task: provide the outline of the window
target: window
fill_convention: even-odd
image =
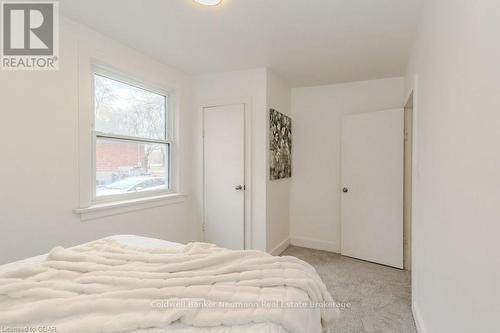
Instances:
[[[93,74],[94,109],[93,133],[94,173],[94,201],[106,201],[132,197],[139,197],[157,195],[161,192],[167,192],[170,188],[170,152],[171,148],[169,122],[168,94],[118,77],[105,71],[95,70]]]

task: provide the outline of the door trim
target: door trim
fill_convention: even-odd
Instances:
[[[418,209],[419,203],[418,188],[419,184],[418,181],[420,173],[418,141],[419,135],[419,126],[418,122],[419,118],[419,78],[418,74],[414,74],[410,82],[410,86],[406,94],[405,104],[409,99],[413,93],[413,122],[412,135],[412,180],[411,225],[411,258],[412,262],[411,273],[411,300],[412,312],[414,316],[416,325],[419,331],[425,331],[415,296],[418,294],[418,287],[419,287],[417,271],[418,267],[418,232]]]
[[[244,108],[244,183],[245,187],[244,196],[244,249],[253,249],[253,237],[252,200],[253,194],[252,171],[252,134],[252,98],[227,98],[229,99],[211,100],[201,103],[198,108],[199,116],[201,120],[200,129],[201,136],[202,164],[202,191],[201,195],[202,207],[201,225],[202,231],[202,237],[205,241],[205,234],[204,230],[205,222],[205,171],[204,167],[205,163],[204,138],[204,109],[206,108],[242,104]]]

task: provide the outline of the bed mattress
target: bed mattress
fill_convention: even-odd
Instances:
[[[194,327],[177,322],[174,322],[164,327],[158,328],[149,328],[129,330],[123,332],[144,333],[251,333],[291,333],[282,326],[274,322],[247,323],[239,325],[232,325],[228,326],[222,325],[215,327]],[[157,239],[132,235],[115,235],[104,239],[115,241],[126,246],[133,247],[138,247],[146,249],[175,249],[182,250],[185,246],[183,244]],[[302,313],[303,318],[307,318],[304,322],[300,333],[317,333],[321,332],[321,314],[319,308],[309,308],[301,310],[306,313]],[[0,266],[0,273],[10,272],[18,270],[19,268],[32,266],[47,260],[47,254],[35,257]],[[0,301],[2,296],[1,288],[2,284],[0,279]]]

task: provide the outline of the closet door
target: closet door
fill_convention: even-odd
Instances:
[[[344,255],[396,267],[403,268],[403,208],[404,114],[402,109],[398,109],[344,116],[342,123],[341,188],[342,193],[341,204],[341,251]]]
[[[203,137],[204,147],[204,223],[205,241],[217,244],[219,246],[234,249],[244,249],[244,213],[245,191],[244,177],[245,173],[245,113],[244,104],[236,104],[220,106],[208,107],[203,109],[204,127]]]

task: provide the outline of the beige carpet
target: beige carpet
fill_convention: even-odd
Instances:
[[[340,310],[340,315],[337,321],[329,326],[325,332],[330,333],[355,333],[362,332],[401,333],[415,333],[416,329],[411,311],[410,294],[410,272],[345,257],[337,254],[291,246],[281,255],[292,255],[313,265],[325,283],[336,302],[345,302],[348,307]]]

